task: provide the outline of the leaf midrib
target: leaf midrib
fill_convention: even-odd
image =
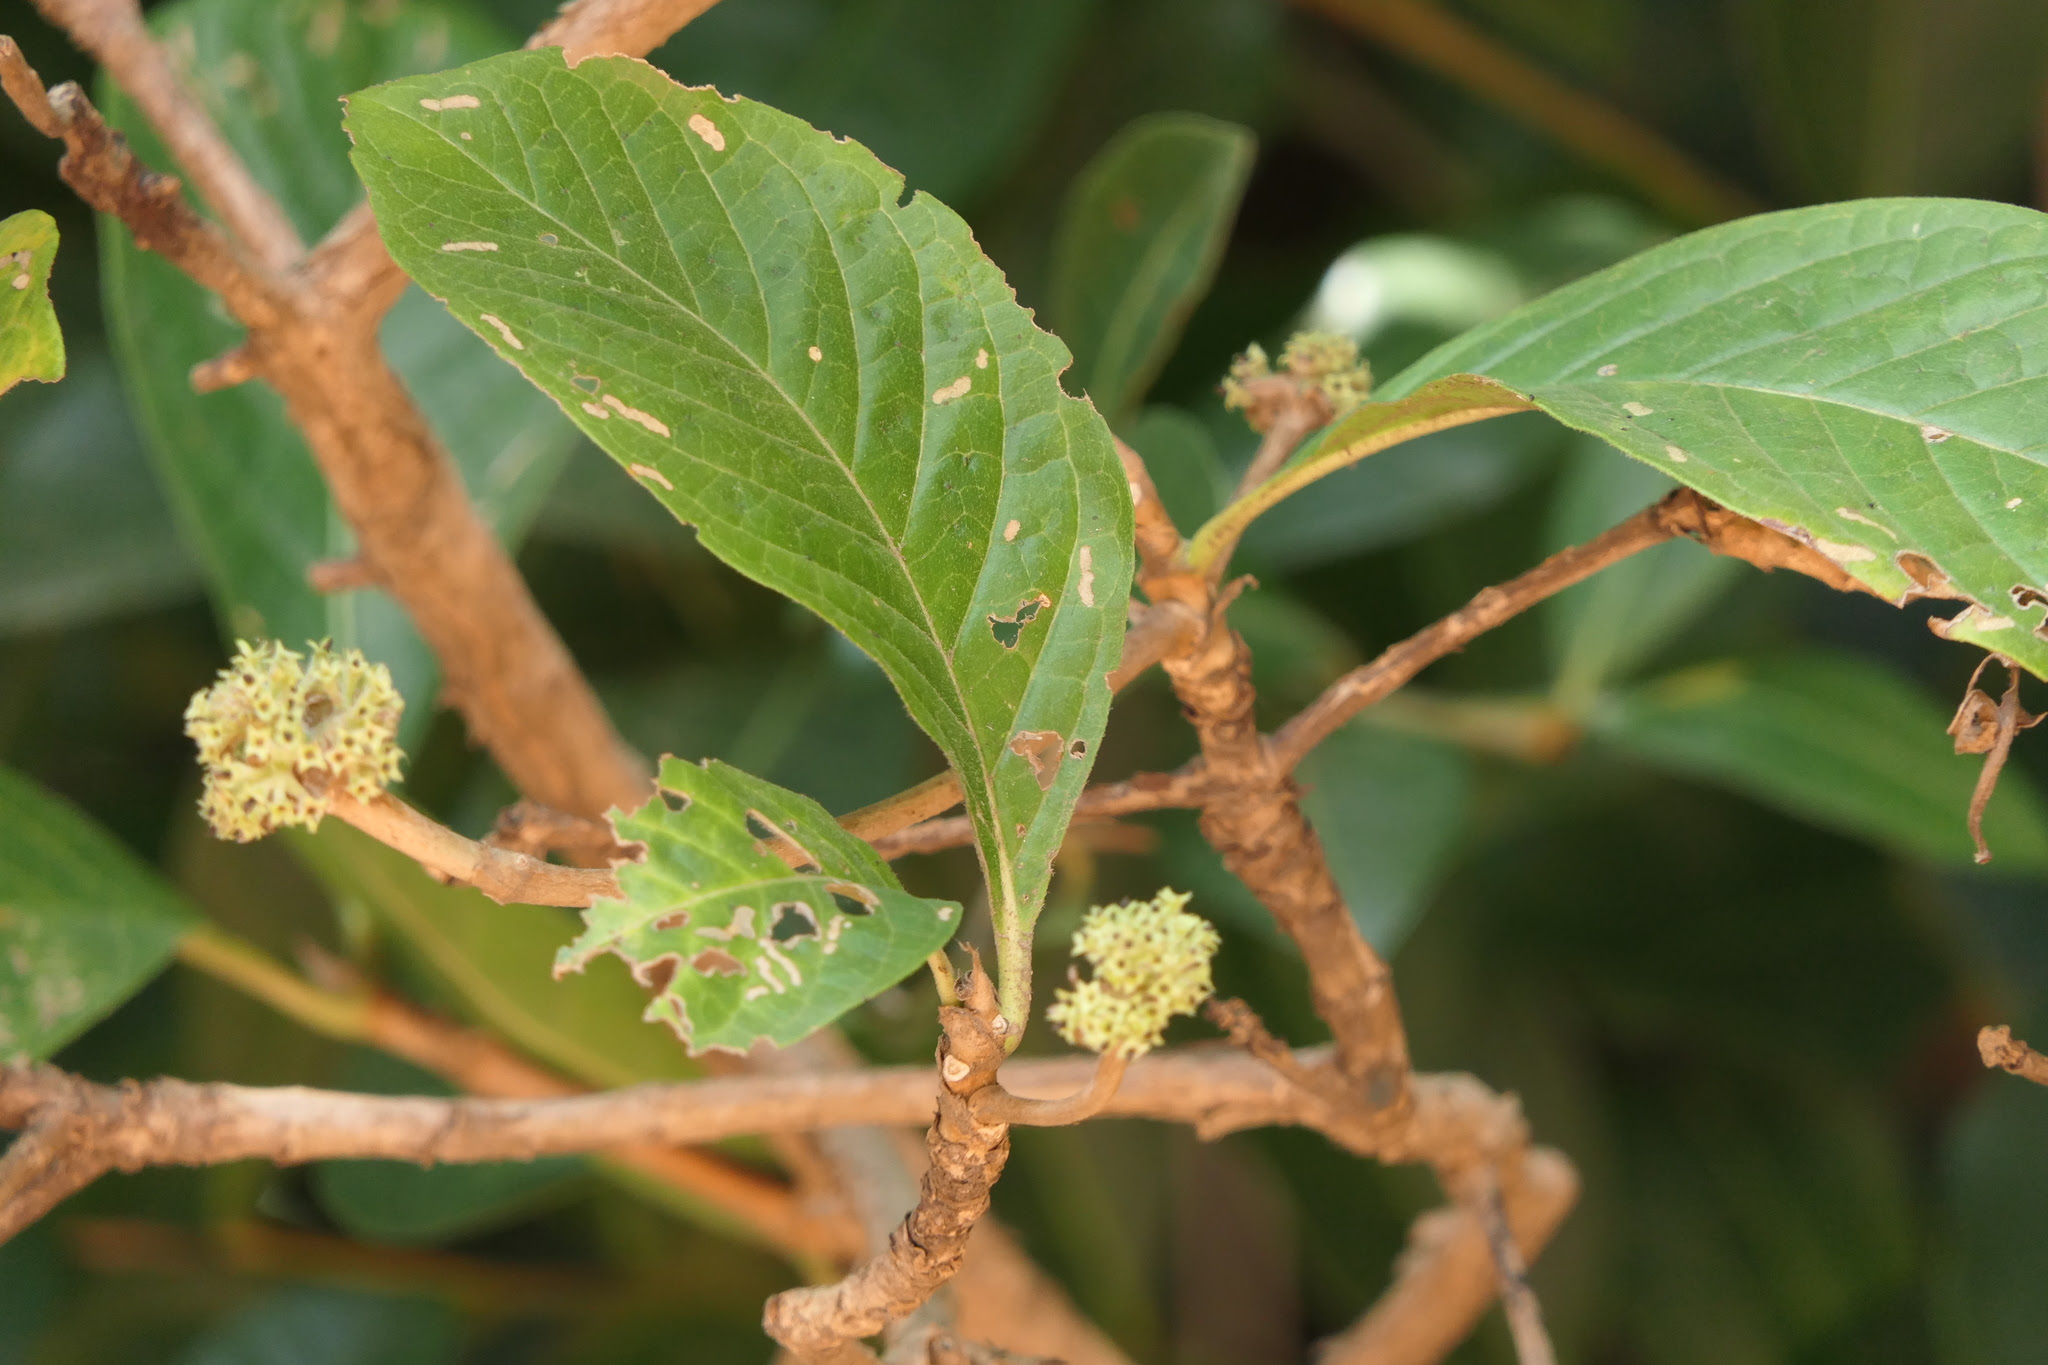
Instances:
[[[760,377],[784,403],[801,417],[804,425],[817,440],[821,452],[833,462],[873,519],[878,540],[887,548],[899,567],[900,575],[923,616],[927,632],[943,662],[945,674],[958,707],[958,718],[966,734],[993,810],[997,804],[991,767],[980,762],[979,746],[973,742],[974,727],[967,697],[955,668],[953,651],[947,637],[937,630],[930,607],[909,568],[900,544],[890,533],[873,502],[835,446],[817,426],[807,411],[790,396],[773,374],[757,362],[693,307],[687,306],[620,257],[600,248],[585,234],[548,211],[509,182],[493,168],[419,118],[410,119],[413,124],[486,173],[512,197],[540,217],[557,226],[583,244],[584,249],[608,261],[679,312],[689,316],[746,363],[743,367]],[[838,251],[838,243],[803,178],[763,140],[749,136],[749,142],[771,158],[799,187],[815,218],[824,229],[824,238],[831,249],[842,297],[845,290],[845,268]],[[723,212],[728,226],[747,254],[750,275],[759,290],[759,271],[716,181],[705,168],[694,148],[690,148],[692,158]],[[893,215],[883,211],[882,216],[914,265],[919,258],[904,236]],[[596,188],[573,140],[564,138],[564,144],[576,160],[580,174],[596,198]],[[686,132],[657,101],[655,113],[669,122],[678,140],[688,147]],[[664,229],[663,240],[680,272],[687,275],[687,269],[675,252],[674,243]],[[923,435],[929,418],[920,402],[919,465],[923,464]],[[652,210],[652,199],[635,166],[635,182]],[[496,91],[489,92],[501,115],[509,118]],[[859,324],[849,303],[847,315],[857,333]],[[997,843],[1007,859],[1007,843],[998,837]],[[999,385],[994,396],[1000,407],[1002,400]],[[986,323],[985,311],[976,299],[976,306]],[[606,121],[616,137],[616,126]],[[769,314],[764,301],[764,318]]]

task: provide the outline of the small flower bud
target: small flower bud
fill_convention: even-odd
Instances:
[[[1046,1014],[1062,1038],[1082,1049],[1131,1059],[1162,1043],[1165,1024],[1175,1015],[1191,1014],[1214,992],[1209,963],[1220,942],[1217,930],[1204,919],[1184,910],[1191,896],[1164,888],[1154,900],[1091,908],[1074,936],[1072,952],[1092,964],[1092,978],[1083,981],[1070,973],[1071,986],[1059,991]]]
[[[358,650],[336,653],[326,641],[311,645],[309,658],[270,640],[255,646],[244,640],[213,686],[194,695],[185,713],[186,733],[195,741],[206,776],[199,810],[217,837],[247,843],[285,825],[318,826],[329,796],[338,791],[367,802],[398,777],[403,756],[395,740],[403,703],[385,666],[369,664]]]
[[[1315,392],[1331,409],[1328,420],[1343,416],[1368,398],[1372,388],[1370,366],[1359,360],[1355,341],[1338,334],[1306,332],[1293,335],[1280,356],[1280,366],[1277,372],[1263,349],[1255,343],[1234,359],[1221,388],[1227,410],[1243,410],[1254,430],[1266,431],[1278,406],[1288,401],[1288,395]]]

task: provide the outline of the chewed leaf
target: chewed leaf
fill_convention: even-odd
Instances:
[[[0,221],[0,394],[24,378],[48,382],[60,380],[66,371],[65,352],[59,324],[48,293],[48,281],[58,244],[58,227],[49,214],[31,208]]]
[[[1048,786],[1008,741],[1021,730],[1047,730],[1098,748],[1123,631],[1133,548],[1128,487],[1102,417],[1059,387],[1067,349],[1035,325],[961,219],[862,148],[755,101],[681,86],[644,62],[596,56],[571,67],[555,49],[506,55],[351,95],[345,124],[386,244],[401,266],[560,405],[577,425],[729,565],[817,611],[878,663],[960,776],[988,880],[1012,1011],[1029,969],[1029,933],[1090,760],[1067,761]]]
[[[797,1040],[905,977],[951,937],[961,921],[958,905],[908,895],[869,845],[845,832],[817,803],[714,760],[699,766],[668,757],[662,762],[656,797],[638,810],[611,817],[619,839],[646,845],[646,861],[618,869],[624,899],[600,901],[585,912],[587,931],[557,956],[556,974],[577,970],[601,952],[616,952],[656,994],[644,1017],[669,1024],[692,1050],[745,1051],[762,1039],[781,1047]]]

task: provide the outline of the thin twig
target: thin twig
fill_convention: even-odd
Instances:
[[[1498,1178],[1488,1169],[1476,1198],[1480,1222],[1484,1229],[1495,1272],[1502,1306],[1516,1351],[1518,1365],[1556,1365],[1555,1352],[1544,1323],[1540,1302],[1528,1282],[1526,1261],[1510,1227]]]
[[[970,1096],[969,1107],[975,1118],[982,1123],[1045,1127],[1073,1125],[1100,1114],[1115,1095],[1128,1068],[1128,1060],[1118,1055],[1102,1054],[1087,1087],[1069,1096],[1050,1100],[1021,1096],[1008,1091],[998,1081]]]
[[[429,871],[449,881],[472,887],[497,902],[585,908],[600,898],[618,899],[622,895],[616,874],[607,868],[585,869],[552,864],[518,852],[471,840],[445,827],[387,793],[370,802],[359,802],[341,792],[327,797],[328,813],[414,859]]]
[[[1545,131],[1567,147],[1638,187],[1660,207],[1687,222],[1711,223],[1758,211],[1754,198],[1702,166],[1676,146],[1608,104],[1575,89],[1488,36],[1441,5],[1418,0],[1294,0],[1301,8],[1310,9],[1397,53]]]
[[[1985,1066],[2000,1068],[2037,1084],[2048,1086],[2048,1058],[2023,1041],[2014,1037],[2008,1025],[1983,1027],[1978,1036],[1979,1053]]]
[[[148,31],[136,0],[34,0],[40,12],[101,64],[144,114],[178,164],[236,241],[269,271],[282,273],[298,261],[305,250],[288,215],[251,175],[198,99],[184,87],[168,56]]]
[[[334,978],[336,986],[321,986],[295,974],[254,947],[207,925],[188,933],[178,946],[179,960],[259,1000],[320,1035],[375,1047],[429,1071],[472,1095],[511,1099],[558,1098],[585,1092],[582,1088],[536,1065],[486,1034],[461,1027],[369,986],[343,964],[320,958],[323,975]],[[803,1264],[850,1260],[862,1246],[858,1228],[838,1209],[810,1207],[781,1183],[710,1150],[636,1143],[604,1152],[607,1161],[679,1191],[726,1217],[742,1232]]]

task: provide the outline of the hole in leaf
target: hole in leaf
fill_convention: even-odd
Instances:
[[[765,817],[751,810],[746,813],[745,820],[748,831],[755,838],[765,842],[775,840],[780,837],[780,832]]]
[[[1076,738],[1068,747],[1068,757],[1078,759],[1084,757],[1087,752],[1087,744],[1085,740]]]
[[[1007,649],[1014,649],[1020,641],[1024,628],[1045,608],[1050,606],[1050,599],[1041,593],[1022,602],[1013,616],[1007,618],[992,615],[988,618],[992,633],[997,642]]]
[[[737,957],[722,949],[708,948],[698,953],[691,961],[692,968],[700,975],[708,977],[730,977],[742,975],[746,969]]]
[[[572,384],[579,390],[587,394],[595,395],[600,387],[601,381],[596,377],[579,374],[572,374]]]
[[[691,798],[686,794],[665,788],[659,788],[658,792],[663,804],[670,812],[679,813],[687,809],[691,803]]]
[[[879,897],[868,888],[850,883],[836,882],[828,885],[826,889],[840,912],[850,916],[865,916],[873,913],[879,903]]]
[[[2026,609],[2036,605],[2048,604],[2048,593],[2024,584],[2015,584],[2009,590],[2012,598],[2018,608]]]
[[[809,905],[801,902],[781,902],[773,907],[773,924],[770,937],[777,943],[786,943],[803,938],[816,937],[820,933],[816,915]]]
[[[1010,751],[1028,762],[1041,790],[1048,790],[1056,778],[1061,764],[1066,756],[1061,735],[1053,731],[1034,730],[1019,732],[1008,745]]]
[[[642,985],[650,988],[657,994],[665,993],[682,963],[681,955],[670,953],[634,967],[633,976]]]
[[[557,245],[559,240],[556,234],[550,233],[544,233],[539,235],[539,240],[542,244],[552,246]]]

